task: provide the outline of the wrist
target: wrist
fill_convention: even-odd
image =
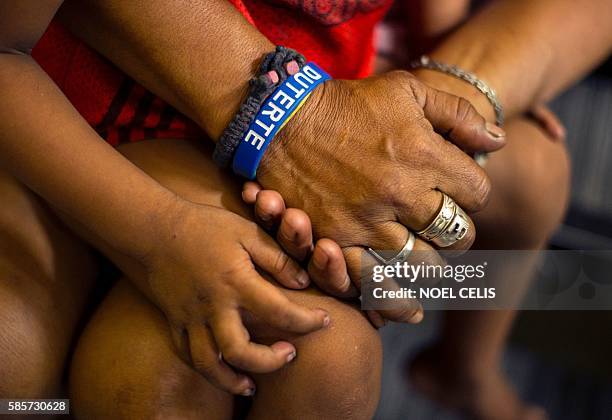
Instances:
[[[164,190],[151,206],[143,223],[135,224],[130,235],[132,241],[126,248],[125,253],[129,255],[146,266],[150,266],[151,261],[163,252],[167,245],[173,238],[177,225],[186,213],[188,202],[169,190]]]
[[[238,125],[239,130],[234,126],[228,128],[229,136],[222,138],[215,151],[219,151],[220,147],[227,144],[236,144],[232,159],[233,172],[249,179],[256,179],[262,161],[271,145],[276,146],[269,152],[273,155],[275,151],[284,149],[282,142],[278,137],[281,132],[292,129],[285,127],[299,115],[303,115],[302,107],[310,103],[314,92],[321,84],[330,79],[329,75],[314,63],[305,63],[296,73],[290,75],[278,85],[266,86],[266,89],[274,89],[270,92],[265,92],[266,99],[260,104],[255,100],[244,103],[243,111],[250,111],[254,106],[258,108],[256,116],[248,118],[249,126],[245,129]],[[221,163],[228,156],[227,148],[221,150],[216,161]],[[243,121],[245,112],[236,116],[237,121]],[[271,161],[269,154],[266,163]]]
[[[249,81],[256,75],[262,59],[269,51],[275,49],[266,38],[260,42],[255,42],[247,48],[248,56],[241,60],[240,65],[232,68],[230,72],[225,68],[219,70],[220,76],[211,78],[212,83],[201,84],[206,93],[199,96],[196,106],[197,124],[209,135],[213,142],[217,142],[225,129],[235,116],[248,94],[249,90]],[[231,80],[227,78],[227,74],[232,74]],[[215,82],[223,80],[222,84]]]
[[[298,138],[308,138],[314,134],[314,130],[310,129],[313,125],[313,119],[320,115],[326,115],[317,111],[321,108],[321,101],[325,91],[333,84],[334,80],[329,80],[315,88],[304,104],[277,134],[266,150],[260,162],[257,174],[257,179],[265,185],[266,180],[274,176],[274,172],[281,172],[285,173],[292,170],[291,160],[291,150],[295,145],[294,144]]]

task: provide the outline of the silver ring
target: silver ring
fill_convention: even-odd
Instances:
[[[450,246],[465,237],[470,227],[469,219],[466,213],[447,195],[443,193],[443,199],[442,205],[433,221],[424,229],[416,233],[426,240],[432,242],[436,245],[442,248]]]
[[[413,232],[409,231],[409,235],[407,240],[405,244],[401,250],[393,257],[387,260],[371,248],[367,248],[368,252],[380,263],[386,265],[390,265],[394,264],[398,262],[402,263],[406,261],[411,253],[413,249],[415,244],[416,238]]]

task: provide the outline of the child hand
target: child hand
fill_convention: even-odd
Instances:
[[[168,319],[173,340],[181,356],[212,383],[234,394],[252,395],[255,389],[253,381],[242,373],[235,372],[232,367],[248,372],[263,373],[279,369],[296,356],[296,349],[291,343],[281,340],[269,346],[253,343],[242,321],[245,311],[265,324],[283,331],[304,334],[326,327],[330,321],[328,313],[321,309],[310,309],[291,302],[279,289],[259,274],[258,269],[264,271],[281,284],[291,288],[305,288],[308,284],[308,274],[280,248],[277,242],[255,224],[227,210],[177,199],[177,203],[167,213],[171,216],[163,226],[159,226],[160,238],[144,262],[148,273],[149,294]]]

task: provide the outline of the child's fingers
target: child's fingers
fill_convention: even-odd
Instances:
[[[194,325],[188,329],[190,347],[191,361],[192,366],[210,382],[221,389],[236,395],[251,396],[255,393],[255,386],[253,381],[245,375],[237,373],[229,366],[225,363],[217,350],[212,336],[208,328],[204,325]]]
[[[257,193],[255,205],[255,215],[258,222],[268,230],[273,229],[277,227],[285,210],[285,204],[283,198],[278,192],[271,190],[262,190]]]
[[[296,357],[296,349],[291,343],[281,341],[268,346],[251,342],[249,335],[244,327],[238,309],[225,309],[209,322],[218,347],[224,360],[231,365],[241,370],[256,373],[268,373],[277,370]]]
[[[308,308],[291,301],[279,288],[268,282],[263,280],[259,281],[252,279],[243,283],[241,301],[241,305],[259,319],[272,327],[283,331],[300,334],[304,334],[318,330],[327,326],[330,321],[329,314],[325,310]],[[252,273],[258,277],[257,273]]]
[[[309,262],[308,269],[312,279],[322,290],[334,296],[347,298],[348,297],[356,297],[360,293],[352,283],[348,274],[346,265],[342,251],[337,243],[329,239],[321,239],[316,244]]]
[[[286,210],[282,216],[281,222],[277,234],[277,240],[284,250],[295,259],[299,261],[304,260],[313,249],[313,243],[312,226],[309,217],[302,210],[290,208]]]
[[[257,266],[271,275],[276,281],[285,286],[292,289],[302,289],[307,287],[310,283],[310,279],[307,272],[280,247],[278,243],[264,232],[260,229],[260,233],[249,241],[244,241],[243,245],[253,261]]]
[[[243,184],[242,197],[243,201],[248,204],[253,204],[255,203],[258,192],[262,190],[262,186],[257,183],[252,181],[248,181]]]
[[[171,338],[175,347],[175,350],[179,357],[186,363],[190,363],[189,340],[185,329],[178,323],[174,323],[169,321],[169,327],[171,334]]]

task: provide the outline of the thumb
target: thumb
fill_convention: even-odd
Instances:
[[[423,108],[424,114],[437,132],[447,138],[460,148],[467,152],[491,152],[501,149],[506,143],[506,135],[504,130],[497,126],[486,121],[466,99],[421,84],[422,88],[417,94],[417,99]]]

